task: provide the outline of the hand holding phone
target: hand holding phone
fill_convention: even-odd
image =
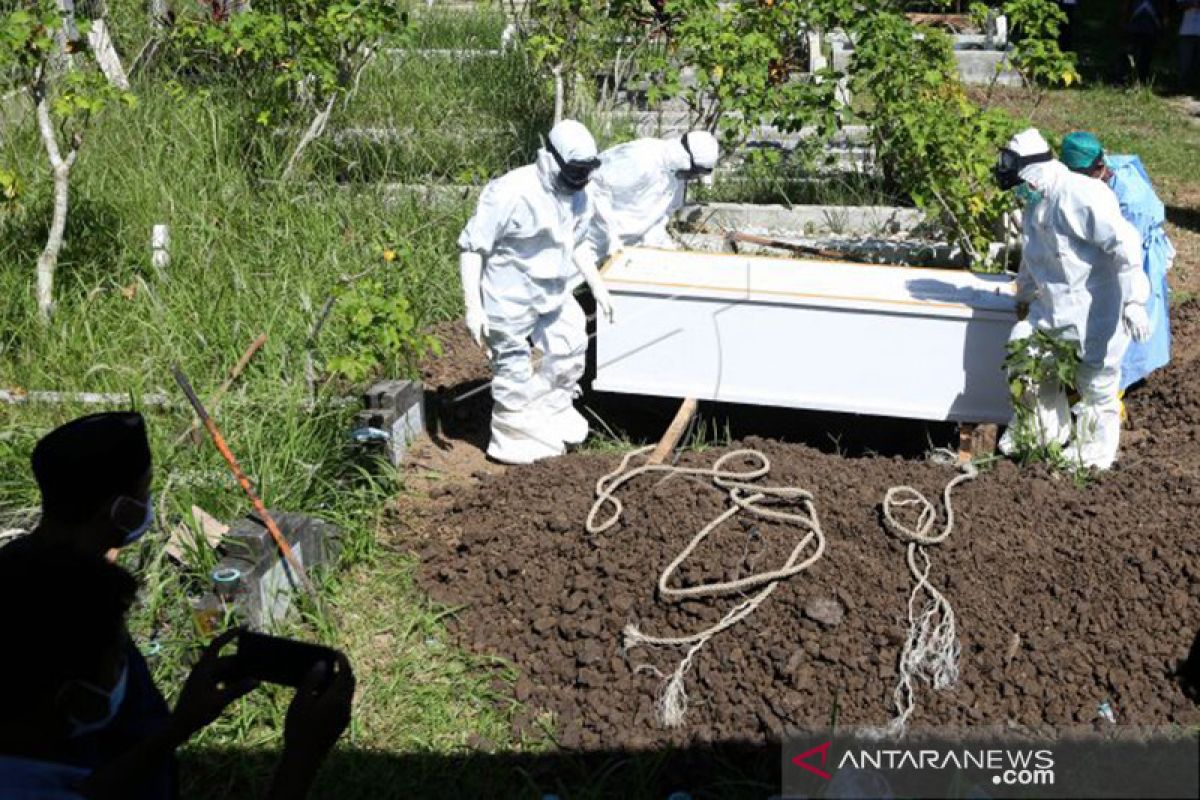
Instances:
[[[289,708],[285,724],[285,747],[308,752],[315,757],[331,748],[350,722],[351,706],[356,685],[355,677],[348,661],[344,655],[337,653],[333,664],[320,663],[312,669],[298,689]]]
[[[238,651],[234,657],[237,674],[244,678],[296,688],[301,688],[316,668],[324,666],[324,674],[328,679],[333,676],[336,664],[343,658],[339,652],[329,647],[247,631],[238,636]]]
[[[236,662],[236,656],[220,654],[222,649],[244,633],[236,628],[225,632],[213,640],[205,650],[187,678],[175,706],[171,723],[177,736],[182,741],[214,721],[233,702],[257,687],[258,681],[242,673]]]

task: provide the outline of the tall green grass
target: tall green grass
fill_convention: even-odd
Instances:
[[[503,742],[509,705],[491,703],[507,673],[502,666],[484,664],[447,643],[439,610],[413,586],[413,558],[379,548],[385,505],[402,488],[394,471],[353,447],[349,435],[358,387],[322,375],[314,404],[305,377],[307,341],[322,306],[366,276],[408,299],[420,325],[431,324],[460,314],[455,240],[472,207],[469,199],[428,207],[370,186],[338,187],[319,152],[311,153],[309,180],[285,186],[273,180],[291,143],[254,124],[255,112],[234,91],[190,85],[153,68],[135,78],[138,108],[105,112],[90,129],[72,178],[69,221],[55,289],[57,310],[48,328],[36,320],[32,273],[50,218],[49,171],[27,108],[6,117],[0,130],[0,163],[18,165],[28,188],[17,211],[0,217],[0,387],[123,394],[134,408],[147,393],[168,394],[174,407],[146,410],[155,466],[154,490],[162,524],[123,557],[144,584],[132,628],[162,688],[175,692],[205,636],[194,623],[191,603],[205,583],[210,556],[180,567],[162,555],[168,527],[189,518],[193,504],[225,520],[246,513],[248,505],[210,444],[175,443],[193,418],[169,371],[177,362],[203,397],[214,390],[256,335],[266,333],[269,340],[213,415],[269,507],[315,513],[343,528],[342,569],[322,576],[324,614],[311,607],[285,631],[344,647],[364,668],[351,744],[367,748],[462,748],[473,731]],[[536,115],[497,100],[500,92],[480,90],[488,74],[413,63],[403,81],[382,57],[350,106],[334,118],[335,128],[358,119],[388,122],[399,109],[424,126],[388,157],[402,176],[439,177],[411,154],[441,146],[438,100],[465,120],[488,113],[528,124]],[[0,406],[0,520],[38,503],[27,457],[38,437],[92,405]],[[193,747],[271,748],[278,744],[288,693],[264,690],[243,701],[197,739]],[[484,179],[528,157],[527,135],[506,148],[491,140],[441,157],[440,165],[460,164]],[[244,776],[205,762],[184,776],[191,796],[225,797]],[[313,352],[319,369],[325,358],[346,352],[350,323],[335,304]],[[441,24],[426,37],[445,44],[458,32],[499,38],[495,16]],[[171,264],[161,271],[150,264],[150,230],[158,222],[171,226]],[[404,363],[383,364],[381,374],[404,376]],[[510,61],[512,83],[528,79],[518,62]]]

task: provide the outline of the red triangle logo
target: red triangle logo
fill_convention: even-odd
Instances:
[[[829,748],[832,742],[828,741],[792,758],[792,763],[826,780],[831,780],[831,774],[809,763],[808,759],[816,754],[820,755],[820,765],[824,766],[827,761]]]

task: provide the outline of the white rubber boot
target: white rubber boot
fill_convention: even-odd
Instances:
[[[488,456],[499,462],[516,465],[532,463],[536,461],[561,455],[565,452],[563,442],[542,414],[533,414],[529,412],[513,413],[493,411],[491,427],[491,436],[487,452]],[[536,419],[538,424],[530,424]]]

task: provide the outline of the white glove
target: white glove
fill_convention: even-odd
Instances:
[[[614,309],[611,295],[603,283],[597,283],[592,286],[592,290],[598,311],[603,314],[610,324],[614,322]]]
[[[1026,319],[1020,319],[1014,326],[1010,333],[1008,342],[1014,342],[1027,339],[1033,336],[1035,329],[1033,325]]]
[[[1145,306],[1137,303],[1128,303],[1124,306],[1123,317],[1123,322],[1130,335],[1135,342],[1143,342],[1149,339],[1151,335],[1151,328],[1149,318]]]
[[[467,329],[478,346],[484,347],[484,342],[489,334],[489,328],[487,316],[480,304],[473,307],[469,307],[466,311],[465,320]]]
[[[582,247],[574,252],[574,262],[588,285],[596,302],[598,311],[606,317],[611,324],[614,320],[614,316],[612,299],[598,271],[593,253]]]
[[[466,311],[465,320],[468,331],[478,346],[483,347],[489,332],[488,318],[483,308],[481,290],[483,259],[478,253],[468,251],[460,254],[460,273],[462,281]]]

